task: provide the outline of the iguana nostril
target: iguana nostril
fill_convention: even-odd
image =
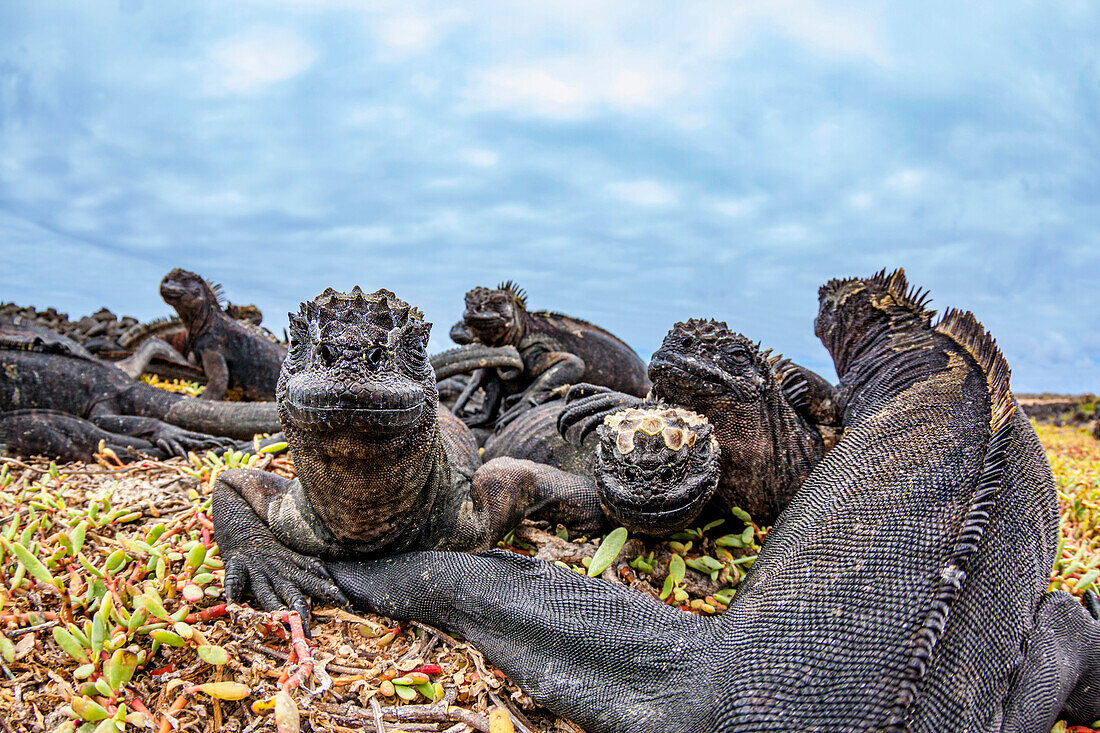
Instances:
[[[382,363],[384,356],[384,349],[379,346],[375,346],[368,351],[366,357],[368,362],[372,367],[376,367]]]

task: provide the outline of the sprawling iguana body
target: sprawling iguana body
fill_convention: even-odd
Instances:
[[[274,342],[256,325],[230,317],[222,308],[217,294],[204,279],[193,273],[177,268],[167,274],[160,284],[160,292],[165,301],[178,311],[181,322],[187,327],[187,339],[184,349],[185,355],[192,356],[201,364],[208,383],[200,399],[223,400],[229,388],[238,388],[246,398],[257,400],[272,400],[286,350],[282,345]]]
[[[540,509],[547,518],[589,534],[604,522],[593,486],[578,476],[527,461],[503,458],[482,465],[470,430],[437,403],[436,374],[425,351],[430,327],[419,311],[384,289],[368,295],[355,288],[349,293],[325,292],[290,316],[290,349],[277,386],[279,414],[298,474],[294,481],[259,471],[232,471],[221,474],[214,488],[215,533],[224,555],[235,558],[226,581],[234,590],[249,582],[264,605],[292,599],[284,577],[317,563],[306,555],[327,558],[364,558],[413,549],[438,548],[476,550],[492,547],[527,514]],[[483,362],[487,369],[499,362]],[[293,551],[275,544],[275,538]]]
[[[585,321],[557,313],[527,310],[524,292],[508,281],[494,289],[479,287],[466,293],[463,321],[451,328],[451,337],[458,343],[478,342],[487,346],[511,345],[518,349],[524,361],[525,371],[518,379],[506,383],[505,387],[514,402],[502,415],[497,415],[501,394],[496,385],[490,388],[492,393],[479,413],[466,421],[471,425],[505,425],[525,410],[549,400],[555,388],[579,382],[591,383],[640,397],[646,394],[650,386],[645,364],[629,346],[606,330]]]
[[[818,426],[807,421],[811,411],[824,415],[832,406],[835,389],[818,376],[762,349],[743,335],[730,330],[723,321],[692,319],[673,326],[652,358],[649,371],[653,383],[652,398],[705,415],[713,426],[721,449],[722,467],[718,499],[727,509],[736,506],[748,511],[755,521],[770,526],[820,460],[826,448]],[[644,400],[628,395],[579,386],[570,390],[571,403],[562,411],[558,426],[575,441],[582,441],[613,409],[644,404]]]
[[[707,418],[687,410],[666,405],[647,405],[624,408],[608,414],[603,423],[581,446],[564,440],[557,431],[557,421],[565,402],[557,400],[530,409],[488,440],[483,457],[487,460],[498,457],[522,458],[564,470],[595,486],[604,513],[610,521],[635,533],[667,535],[691,526],[702,513],[718,487],[720,451]]]
[[[416,552],[363,563],[327,563],[327,571],[357,606],[397,618],[411,618],[462,634],[538,702],[592,731],[1004,731],[1046,733],[1060,714],[1075,724],[1100,718],[1100,625],[1067,593],[1045,591],[1056,544],[1057,514],[1052,475],[1034,431],[1014,406],[1004,360],[973,316],[951,311],[937,324],[900,273],[832,282],[822,288],[817,330],[838,367],[845,436],[819,464],[775,526],[727,612],[719,617],[694,617],[635,593],[512,553]],[[239,557],[230,557],[227,576],[239,574]],[[241,586],[226,583],[233,598]]]
[[[25,455],[41,454],[68,460],[90,460],[101,438],[118,451],[131,448],[156,457],[233,444],[217,435],[247,439],[257,432],[277,432],[279,428],[273,405],[210,405],[137,382],[112,363],[101,361],[67,338],[33,326],[9,323],[0,327],[0,441],[10,451]]]

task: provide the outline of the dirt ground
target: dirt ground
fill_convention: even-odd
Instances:
[[[6,709],[0,720],[3,731],[219,730],[234,731],[293,730],[446,731],[581,731],[539,708],[468,644],[427,627],[330,608],[315,608],[312,639],[304,645],[282,621],[248,608],[224,604],[221,565],[211,534],[209,492],[215,475],[226,468],[249,465],[291,475],[294,467],[286,455],[203,457],[123,464],[101,453],[99,463],[52,466],[48,462],[0,459],[0,696]],[[767,532],[732,516],[722,526],[683,534],[663,544],[630,539],[601,577],[658,596],[692,614],[721,613]],[[1100,579],[1100,548],[1096,532],[1100,515],[1100,444],[1084,427],[1037,426],[1055,473],[1063,514],[1062,545],[1050,585],[1079,594]],[[600,541],[566,537],[560,529],[527,523],[508,538],[508,549],[563,563],[583,573],[589,566]]]

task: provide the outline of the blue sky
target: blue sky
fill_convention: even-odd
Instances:
[[[1100,12],[1089,2],[904,3],[726,2],[516,2],[441,3],[328,1],[158,3],[126,0],[117,3],[7,3],[0,26],[0,299],[87,313],[103,306],[144,318],[167,313],[156,286],[171,267],[183,266],[223,283],[231,300],[259,304],[272,330],[282,330],[286,311],[327,287],[388,287],[423,309],[436,324],[432,347],[443,348],[467,288],[513,278],[528,290],[531,306],[562,311],[604,324],[647,356],[676,319],[710,315],[832,377],[831,361],[811,333],[818,286],[827,279],[904,265],[912,280],[932,290],[935,306],[972,309],[997,338],[1009,358],[1017,391],[1100,391],[1100,44]]]

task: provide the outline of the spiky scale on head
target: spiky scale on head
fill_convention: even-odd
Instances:
[[[831,280],[819,288],[819,300],[823,306],[827,304],[837,307],[843,306],[851,297],[863,292],[867,293],[873,305],[880,310],[886,311],[893,309],[904,311],[927,322],[935,315],[935,311],[926,308],[930,300],[930,293],[915,286],[909,286],[904,269],[899,268],[889,273],[884,269],[867,278],[848,278]]]
[[[328,288],[313,300],[302,303],[298,315],[289,314],[293,326],[295,320],[316,321],[319,327],[331,321],[340,321],[346,323],[362,322],[387,330],[423,322],[423,313],[396,296],[393,292],[383,288],[365,295],[358,285],[345,294]]]
[[[666,447],[677,452],[684,446],[693,447],[700,433],[700,428],[709,424],[706,417],[682,408],[659,406],[661,407],[630,408],[610,414],[604,420],[604,424],[611,432],[616,449],[620,455],[627,455],[635,449],[636,441],[636,433],[641,432],[651,436],[660,435]]]

